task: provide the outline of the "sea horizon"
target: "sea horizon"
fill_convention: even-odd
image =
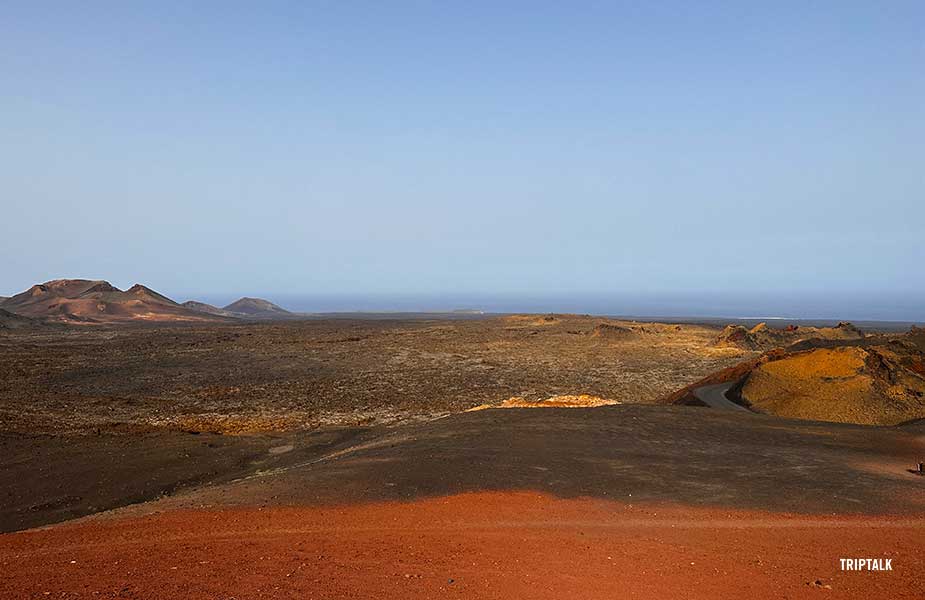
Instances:
[[[279,294],[254,292],[237,294],[231,293],[182,294],[173,297],[176,301],[196,300],[223,307],[243,296],[258,297],[271,301],[292,312],[303,313],[429,313],[480,312],[488,314],[533,313],[567,313],[642,319],[703,320],[724,320],[750,322],[770,321],[774,322],[807,321],[835,322],[843,321],[889,322],[914,324],[925,322],[925,299],[909,296],[905,299],[888,301],[858,294],[824,296],[820,294],[783,297],[760,296],[716,297],[700,294],[680,295],[658,294],[573,294],[358,294]]]

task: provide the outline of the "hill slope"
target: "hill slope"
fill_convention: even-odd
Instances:
[[[244,297],[224,307],[223,310],[233,313],[254,317],[275,317],[292,315],[292,313],[273,303],[263,299],[256,298]]]
[[[866,347],[844,346],[791,353],[781,359],[760,364],[747,375],[738,388],[741,401],[759,411],[786,417],[876,425],[893,425],[925,416],[925,334],[911,334],[884,344]]]
[[[894,425],[925,417],[925,330],[914,328],[909,333],[898,337],[868,337],[859,342],[849,337],[838,342],[829,339],[797,344],[787,349],[777,349],[714,374],[664,398],[661,402],[675,404],[697,404],[692,391],[702,386],[724,382],[736,382],[726,396],[758,412],[793,418],[872,425]]]
[[[24,329],[38,327],[46,325],[43,321],[22,316],[16,314],[0,308],[0,330]]]
[[[241,315],[223,309],[207,303],[191,300],[181,303],[181,306],[194,311],[218,316],[229,317],[236,317]]]

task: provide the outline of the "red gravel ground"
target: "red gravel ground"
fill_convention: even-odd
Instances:
[[[596,499],[563,499],[531,492],[481,492],[403,502],[385,502],[332,507],[208,508],[150,513],[156,503],[52,527],[0,536],[0,598],[142,598],[146,599],[359,598],[645,598],[859,598],[925,598],[925,519],[920,517],[800,516],[750,511],[628,504]],[[891,557],[892,572],[841,572],[840,557]]]

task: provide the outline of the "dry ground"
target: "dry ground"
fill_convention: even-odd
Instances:
[[[0,536],[0,596],[12,598],[189,600],[374,598],[389,599],[475,598],[692,599],[920,599],[925,591],[920,575],[925,563],[921,545],[925,521],[893,518],[803,517],[738,510],[695,509],[661,505],[636,505],[596,499],[559,499],[544,494],[494,492],[405,502],[329,507],[171,511],[140,518],[96,519],[73,525]],[[859,555],[892,559],[893,572],[840,572],[839,558]]]
[[[814,422],[696,407],[647,405],[663,395],[754,354],[714,346],[716,328],[610,322],[586,317],[536,316],[454,321],[316,321],[199,327],[89,329],[0,335],[0,530],[0,598],[236,598],[655,598],[921,598],[925,557],[925,479],[909,471],[925,450],[922,425],[879,427]],[[582,394],[621,402],[600,408],[461,411],[482,404],[519,403]],[[892,573],[846,573],[837,569],[841,557],[891,558]],[[114,508],[79,520],[39,529],[12,531]]]
[[[603,598],[920,598],[925,591],[920,575],[925,564],[923,479],[906,471],[925,444],[921,431],[806,422],[704,408],[623,405],[588,409],[485,410],[394,428],[368,439],[338,440],[321,456],[313,455],[305,433],[290,434],[290,460],[236,481],[209,486],[54,527],[0,535],[0,598],[224,598]],[[852,573],[839,570],[840,557],[891,558],[893,571]]]
[[[386,424],[426,419],[516,397],[537,401],[551,396],[587,394],[628,403],[647,403],[751,354],[738,349],[714,347],[717,328],[693,325],[634,324],[589,317],[529,316],[466,320],[323,320],[275,323],[201,326],[88,328],[0,334],[0,427],[4,431],[61,433],[163,429],[226,432],[297,430],[322,426]]]

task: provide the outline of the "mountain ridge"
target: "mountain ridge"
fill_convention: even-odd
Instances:
[[[214,322],[225,320],[221,317],[191,310],[180,305],[171,299],[141,284],[136,284],[124,291],[104,280],[82,279],[57,279],[34,285],[20,293],[0,301],[0,308],[9,313],[38,323],[93,324],[107,324],[141,322]]]

